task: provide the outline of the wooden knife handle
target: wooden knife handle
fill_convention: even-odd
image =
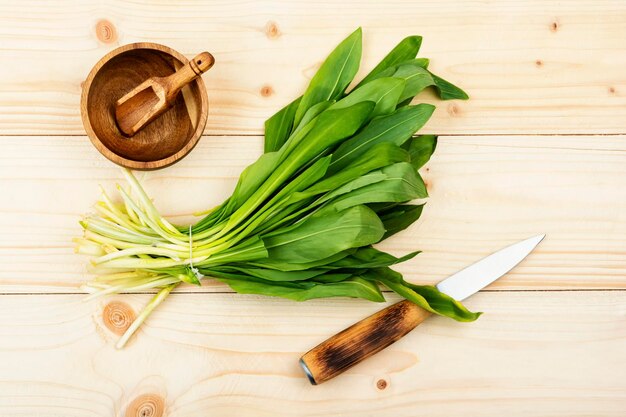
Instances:
[[[410,301],[404,300],[386,308],[362,320],[323,342],[302,356],[299,362],[312,385],[320,384],[334,377],[395,342],[412,330],[431,314]]]

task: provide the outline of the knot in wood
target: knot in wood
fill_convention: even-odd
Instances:
[[[129,405],[126,410],[125,417],[162,417],[164,413],[164,401],[162,397],[156,394],[144,394],[135,398]]]
[[[105,306],[103,312],[103,321],[106,327],[115,334],[122,335],[130,326],[135,319],[135,313],[129,305],[120,301],[112,301]]]
[[[377,389],[382,390],[386,389],[387,385],[388,387],[388,382],[384,379],[382,378],[378,380],[376,384]]]
[[[278,38],[281,34],[279,29],[276,23],[272,21],[270,21],[266,24],[265,29],[265,33],[268,39],[274,39]]]
[[[451,103],[448,107],[447,112],[448,110],[449,115],[453,117],[459,116],[461,111],[457,104],[453,103]]]
[[[271,86],[267,85],[266,85],[262,87],[260,91],[261,96],[266,97],[268,97],[272,95],[274,91],[273,90]]]
[[[109,21],[105,19],[100,19],[96,24],[96,35],[99,40],[104,43],[112,43],[116,41],[117,37],[116,31],[114,25]]]
[[[550,28],[551,32],[555,33],[556,32],[558,31],[559,27],[559,22],[555,20],[551,23]]]

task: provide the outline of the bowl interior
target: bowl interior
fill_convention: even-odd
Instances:
[[[192,82],[181,91],[172,107],[132,137],[126,137],[118,128],[115,118],[115,104],[118,99],[150,77],[169,76],[184,64],[181,60],[166,52],[154,49],[144,48],[127,50],[116,55],[106,62],[94,76],[89,88],[85,108],[90,125],[97,140],[113,154],[131,161],[146,162],[163,160],[184,149],[194,137],[199,125],[203,125],[200,111],[204,87],[199,78]]]

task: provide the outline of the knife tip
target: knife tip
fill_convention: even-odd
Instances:
[[[528,242],[532,242],[534,247],[535,246],[538,245],[546,236],[546,234],[540,234],[527,239]]]

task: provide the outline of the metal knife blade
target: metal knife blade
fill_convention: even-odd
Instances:
[[[493,282],[507,273],[525,258],[538,244],[546,236],[545,235],[538,235],[511,245],[496,252],[484,258],[447,278],[437,284],[436,287],[442,292],[460,301],[472,295]]]

